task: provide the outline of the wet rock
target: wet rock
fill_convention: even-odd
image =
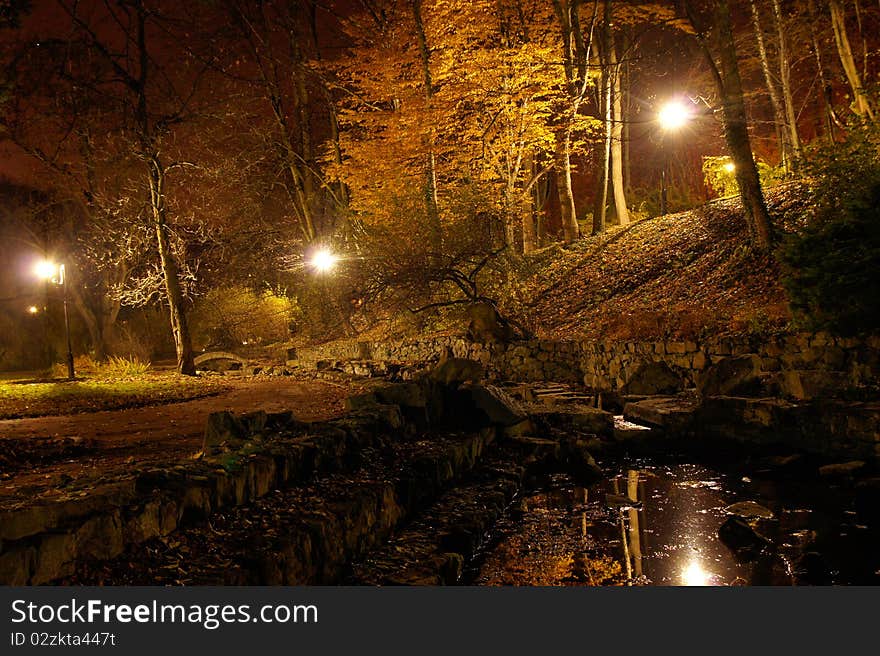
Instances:
[[[560,443],[554,440],[532,437],[514,437],[510,441],[517,451],[521,452],[526,459],[543,460],[550,459],[557,461],[560,459],[561,449]]]
[[[636,368],[626,382],[622,390],[624,394],[645,395],[665,395],[679,393],[684,387],[684,381],[666,362],[660,361],[644,362]]]
[[[774,519],[775,515],[771,510],[753,501],[744,501],[732,504],[725,508],[726,513],[748,520],[751,519]]]
[[[571,416],[571,422],[573,427],[584,431],[598,435],[609,436],[613,435],[614,429],[614,418],[611,413],[600,409],[582,405],[575,406],[568,414]]]
[[[384,385],[374,390],[374,395],[380,403],[396,405],[406,408],[426,408],[428,400],[425,388],[420,384],[412,382],[394,384]]]
[[[503,432],[504,436],[508,438],[524,437],[534,432],[534,426],[530,418],[527,418],[511,426],[504,427]]]
[[[625,406],[623,415],[625,420],[651,427],[659,428],[674,434],[684,433],[691,429],[698,409],[695,401],[687,398],[658,396],[660,397],[650,397],[640,401],[629,403]]]
[[[244,440],[247,434],[246,427],[238,420],[234,414],[228,411],[212,412],[207,419],[203,443],[203,450],[213,447],[225,445],[240,445]]]
[[[824,556],[820,553],[815,551],[807,551],[799,558],[792,568],[797,584],[802,585],[829,585],[833,583],[829,567]]]
[[[804,457],[800,454],[789,454],[787,455],[781,455],[769,456],[762,458],[755,463],[760,469],[782,472],[789,472],[803,468],[804,463]]]
[[[747,396],[760,395],[761,389],[760,373],[761,369],[761,359],[756,355],[751,354],[738,356],[727,357],[708,367],[698,380],[697,388],[701,397],[724,396]]]
[[[632,508],[641,508],[643,502],[631,500],[628,496],[617,494],[605,494],[605,505],[609,508],[616,510],[624,510]]]
[[[564,466],[577,483],[586,487],[595,483],[603,478],[604,474],[587,448],[588,444],[586,440],[576,439],[563,442],[561,454]]]
[[[744,519],[734,516],[729,516],[718,530],[718,536],[721,542],[732,551],[736,558],[742,562],[747,562],[757,559],[761,554],[769,552],[773,544],[766,538],[757,533]]]
[[[442,362],[428,374],[430,379],[447,386],[458,385],[466,382],[479,383],[484,377],[484,372],[483,365],[477,361],[461,358],[449,358]]]
[[[468,402],[483,416],[488,424],[505,427],[517,425],[528,418],[527,414],[519,404],[508,394],[497,386],[473,384],[462,388]]]
[[[614,434],[614,416],[609,412],[583,404],[571,404],[562,406],[553,406],[552,410],[534,410],[535,406],[529,408],[529,414],[536,426],[543,430],[556,429],[573,429],[579,432],[610,437]]]
[[[439,569],[440,576],[444,584],[449,585],[455,584],[461,577],[464,565],[464,557],[458,553],[445,553],[443,562]]]
[[[859,460],[849,461],[849,462],[829,464],[819,467],[818,471],[820,476],[828,478],[844,478],[853,476],[865,467],[866,462]]]

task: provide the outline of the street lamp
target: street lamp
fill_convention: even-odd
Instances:
[[[691,119],[693,111],[691,106],[679,100],[672,100],[663,105],[658,112],[657,119],[664,134],[678,131]],[[667,173],[669,162],[669,153],[665,143],[663,143],[663,164],[661,172],[660,214],[664,216],[667,212]]]
[[[67,362],[68,380],[75,380],[74,362],[71,342],[68,303],[68,290],[64,264],[58,264],[45,260],[37,263],[34,269],[37,276],[52,283],[59,285],[62,289],[65,329],[67,348]]]
[[[340,258],[327,248],[320,248],[314,252],[313,252],[308,262],[318,273],[326,273],[332,270]]]

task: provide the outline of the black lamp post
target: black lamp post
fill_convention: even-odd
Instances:
[[[74,360],[72,351],[68,304],[68,285],[65,276],[65,264],[59,264],[59,272],[58,283],[62,288],[63,305],[67,351],[67,360],[68,380],[75,380]]]
[[[47,261],[41,261],[37,266],[35,270],[37,274],[48,281],[61,286],[62,290],[66,342],[67,348],[66,360],[68,376],[69,380],[75,380],[74,360],[72,352],[68,304],[68,286],[64,264],[57,264]]]
[[[671,132],[677,131],[691,119],[692,108],[680,101],[672,100],[661,107],[658,113],[657,119],[663,132],[661,147],[663,151],[663,161],[661,171],[660,214],[664,216],[667,212],[667,199],[669,156],[667,135]]]

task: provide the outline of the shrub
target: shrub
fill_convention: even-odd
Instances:
[[[705,184],[716,194],[720,197],[734,196],[739,193],[738,184],[736,180],[735,171],[732,167],[732,159],[728,156],[703,156],[703,171]],[[782,166],[772,166],[762,161],[756,161],[762,187],[766,189],[780,184],[785,178]]]
[[[151,366],[151,362],[146,362],[134,356],[129,358],[112,356],[105,362],[100,364],[97,372],[104,376],[111,377],[132,377],[141,376],[147,373]]]
[[[880,327],[880,222],[880,136],[876,129],[854,128],[844,143],[821,147],[814,151],[807,169],[810,186],[806,206],[797,231],[787,236],[779,253],[785,268],[783,279],[796,319],[809,329],[822,330],[845,336],[878,332]]]
[[[194,345],[198,348],[216,349],[231,349],[244,344],[271,343],[288,339],[297,311],[296,302],[281,294],[270,290],[259,292],[243,286],[231,286],[214,289],[198,300],[192,314],[191,322]]]

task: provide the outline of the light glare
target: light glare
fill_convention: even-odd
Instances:
[[[686,586],[705,586],[709,585],[709,573],[705,571],[699,563],[695,561],[688,564],[687,568],[683,571],[682,576],[683,584]]]
[[[726,162],[723,167],[726,172],[731,173],[735,171],[735,164],[732,162]]]
[[[34,270],[35,273],[39,278],[48,280],[54,278],[58,273],[58,265],[48,260],[41,260],[35,265]]]
[[[330,271],[335,265],[338,260],[337,256],[326,248],[322,248],[314,252],[310,260],[310,263],[313,268],[320,273],[324,273]]]
[[[658,114],[658,119],[661,126],[664,130],[676,130],[682,127],[691,117],[691,109],[680,101],[670,101],[661,108]]]

